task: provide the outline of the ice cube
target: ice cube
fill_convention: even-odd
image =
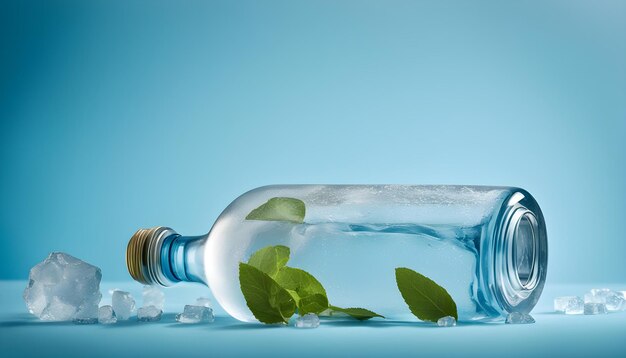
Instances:
[[[585,295],[585,303],[592,303],[603,304],[606,306],[606,310],[610,312],[620,311],[624,309],[626,305],[624,297],[621,292],[617,292],[606,288],[601,289],[593,289]]]
[[[112,306],[108,305],[104,305],[106,306],[101,306],[98,311],[98,322],[101,324],[113,324],[117,322],[116,314],[113,310]]]
[[[162,310],[152,305],[146,307],[142,307],[137,310],[137,317],[138,321],[147,322],[157,321],[161,320],[162,314]]]
[[[151,285],[147,285],[143,287],[142,295],[143,301],[143,307],[154,306],[160,310],[164,309],[165,296],[162,290],[161,290],[156,286]]]
[[[98,267],[91,265],[72,256],[61,252],[53,252],[43,261],[34,266],[30,271],[28,285],[24,292],[23,297],[29,312],[43,320],[52,321],[71,321],[78,317],[79,320],[94,318],[89,316],[97,310],[98,305],[102,296],[100,292],[101,271]]]
[[[211,308],[211,301],[209,298],[203,297],[199,297],[198,299],[197,297],[196,304],[197,306],[201,306],[209,308]]]
[[[446,316],[439,319],[438,318],[437,325],[440,327],[449,327],[456,326],[457,323],[455,318],[451,316]]]
[[[623,298],[626,299],[626,291],[617,291],[622,294]]]
[[[620,292],[611,291],[605,295],[605,302],[606,308],[608,312],[612,312],[623,311],[626,307],[626,301]]]
[[[574,314],[582,314],[584,309],[584,300],[577,296],[562,296],[554,298],[554,310],[559,313]]]
[[[607,312],[606,305],[602,303],[585,303],[584,306],[584,313],[585,315],[589,315],[606,314]]]
[[[112,293],[112,307],[116,315],[118,321],[123,320],[127,320],[130,318],[131,314],[135,307],[135,301],[130,293],[123,291],[117,290]]]
[[[575,296],[567,303],[567,304],[565,308],[565,314],[572,315],[584,314],[584,301],[581,297]]]
[[[183,313],[177,314],[176,317],[176,321],[187,324],[192,324],[205,322],[210,323],[214,321],[213,309],[202,306],[192,305],[185,305]]]
[[[534,319],[531,315],[523,313],[517,312],[513,312],[507,315],[505,323],[510,324],[529,324],[536,323]]]
[[[565,313],[567,307],[570,302],[571,301],[576,299],[579,297],[573,296],[562,296],[560,297],[556,297],[554,300],[554,310],[557,312],[561,313]]]
[[[311,313],[309,313],[302,316],[296,318],[295,325],[296,328],[315,328],[319,327],[320,323],[319,317],[315,314]]]

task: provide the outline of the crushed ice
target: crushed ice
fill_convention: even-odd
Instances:
[[[135,308],[135,301],[131,294],[125,291],[115,290],[112,295],[112,308],[116,315],[118,321],[128,320]]]
[[[437,322],[437,326],[442,327],[451,327],[456,326],[457,323],[455,318],[451,316],[444,316],[446,317],[439,318]]]
[[[160,321],[162,316],[162,310],[152,305],[148,306],[142,307],[137,310],[137,320],[143,322],[147,322]]]
[[[569,314],[578,314],[593,315],[624,311],[626,310],[626,291],[615,291],[605,288],[594,288],[587,292],[582,297],[576,296],[563,296],[554,298],[554,308],[555,312]]]
[[[300,316],[296,318],[294,326],[297,328],[315,328],[319,327],[320,323],[320,319],[317,315],[312,313],[309,313],[302,316]]]
[[[207,323],[211,323],[214,321],[214,317],[213,310],[209,307],[194,305],[185,305],[184,310],[182,313],[176,315],[176,320],[180,323],[188,324]]]
[[[530,324],[535,323],[535,321],[533,317],[529,314],[517,312],[513,312],[507,315],[505,323],[508,324]]]
[[[108,305],[105,305],[100,307],[98,313],[98,322],[101,324],[113,324],[117,322],[117,319],[114,311],[113,310],[112,306]]]

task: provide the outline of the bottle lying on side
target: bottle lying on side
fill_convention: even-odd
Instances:
[[[182,236],[166,226],[140,230],[130,239],[126,255],[129,272],[134,279],[142,283],[169,286],[181,281],[199,282],[208,285],[219,304],[232,316],[242,322],[286,323],[293,314],[344,315],[358,319],[384,317],[388,319],[436,321],[449,316],[462,321],[501,319],[511,312],[529,313],[537,302],[545,283],[547,264],[547,238],[544,218],[536,201],[526,190],[510,187],[464,186],[348,185],[278,185],[258,188],[244,194],[231,203],[216,220],[208,234],[199,236]]]

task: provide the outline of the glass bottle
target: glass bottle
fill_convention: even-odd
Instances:
[[[208,285],[217,301],[230,315],[241,321],[252,322],[257,321],[247,306],[239,284],[238,268],[239,262],[247,262],[253,252],[270,245],[283,245],[290,248],[291,253],[288,265],[312,273],[324,286],[331,304],[342,307],[363,307],[395,320],[415,320],[397,288],[394,273],[396,267],[407,267],[428,277],[447,290],[456,303],[460,321],[498,319],[511,312],[530,312],[537,302],[545,283],[547,264],[547,237],[543,215],[535,199],[526,190],[510,187],[464,186],[351,185],[276,185],[257,188],[242,195],[231,203],[216,220],[208,234],[199,236],[182,236],[166,226],[140,230],[130,239],[126,255],[129,272],[134,279],[142,283],[169,286],[181,281],[199,282]],[[304,222],[247,220],[246,215],[272,198],[299,198],[305,206]]]

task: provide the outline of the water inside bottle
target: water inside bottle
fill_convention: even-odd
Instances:
[[[309,224],[294,224],[278,222],[265,224],[263,230],[258,230],[259,223],[247,222],[240,225],[253,225],[258,233],[247,250],[245,257],[262,248],[271,245],[284,245],[290,248],[291,256],[288,265],[302,269],[314,275],[325,287],[331,304],[343,307],[363,307],[384,315],[389,319],[408,320],[416,319],[410,312],[398,290],[395,279],[395,267],[408,267],[430,278],[446,289],[456,302],[460,319],[474,319],[483,317],[478,304],[476,267],[482,226],[471,227],[403,225],[331,223]]]
[[[278,186],[250,193],[228,209],[211,231],[207,253],[222,253],[208,258],[206,270],[212,289],[221,305],[235,318],[245,321],[256,320],[247,309],[238,281],[238,262],[233,262],[233,257],[245,263],[254,252],[269,245],[284,245],[291,249],[291,257],[287,265],[305,270],[317,278],[324,285],[331,305],[345,307],[364,307],[392,319],[417,321],[405,303],[396,285],[395,268],[405,267],[425,275],[447,290],[456,303],[460,320],[482,319],[489,315],[483,311],[490,304],[480,304],[482,295],[478,279],[478,264],[481,238],[485,233],[494,207],[507,192],[501,188],[373,186],[326,186],[282,187]],[[306,206],[304,223],[277,222],[242,220],[250,211],[270,198],[279,196],[302,199]]]

